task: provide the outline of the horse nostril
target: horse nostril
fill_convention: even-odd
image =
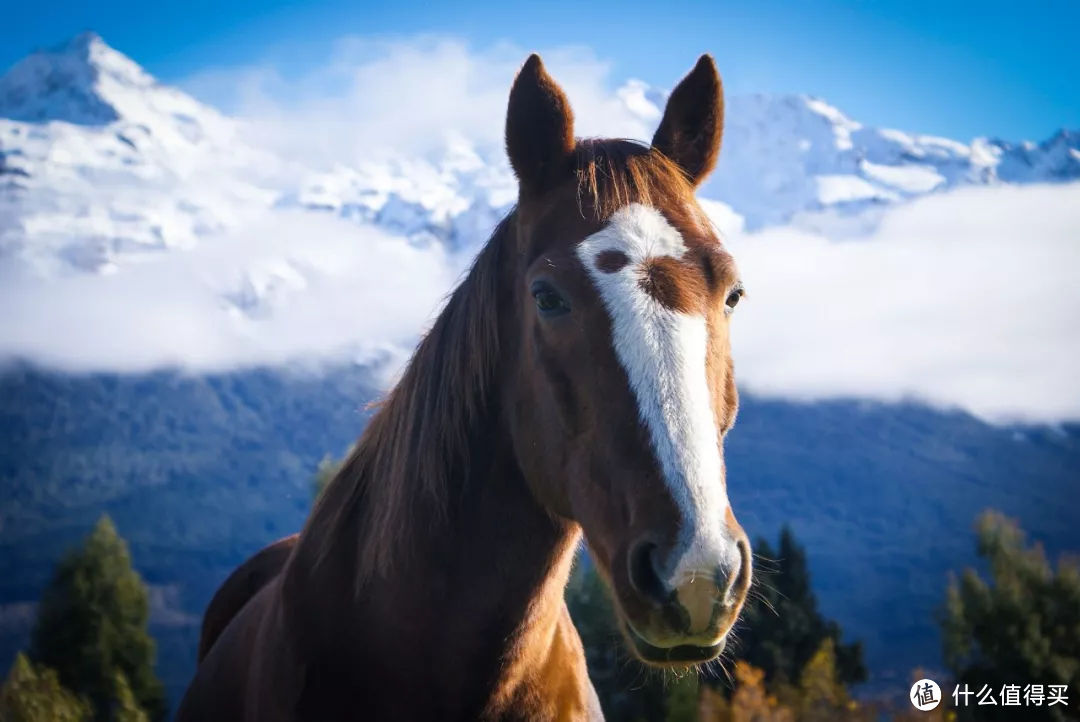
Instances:
[[[658,545],[647,541],[639,541],[631,549],[629,553],[628,566],[629,579],[632,587],[645,597],[659,604],[664,604],[670,595],[656,569],[655,558]]]
[[[726,606],[740,603],[749,587],[752,570],[752,553],[748,542],[744,537],[736,543],[739,555],[739,566],[736,573],[731,574],[727,581],[724,598]]]

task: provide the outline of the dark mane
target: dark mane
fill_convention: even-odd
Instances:
[[[418,347],[399,381],[383,400],[348,459],[322,495],[310,517],[306,530],[315,531],[321,539],[316,560],[328,553],[333,539],[350,539],[359,544],[357,563],[359,579],[386,572],[415,503],[425,503],[437,511],[445,508],[449,472],[469,463],[469,451],[475,426],[487,406],[499,351],[498,322],[500,283],[507,243],[513,243],[512,227],[516,216],[512,213],[500,223]]]
[[[501,276],[513,260],[515,212],[511,212],[499,225],[427,334],[420,342],[401,379],[382,402],[344,466],[319,499],[304,532],[316,536],[315,563],[329,555],[333,541],[347,539],[359,545],[356,558],[359,583],[373,575],[389,571],[413,512],[423,503],[439,518],[446,510],[450,471],[467,468],[479,424],[488,407],[500,349],[498,313],[510,305],[502,290]],[[580,213],[591,212],[601,221],[629,202],[639,202],[659,207],[685,209],[685,199],[693,197],[692,186],[678,166],[652,147],[626,140],[582,140],[575,146],[574,161]]]
[[[618,209],[634,201],[661,209],[682,207],[694,194],[693,187],[683,170],[658,150],[637,141],[621,139],[586,139],[578,142],[574,154],[574,165],[578,183],[579,206],[591,206],[597,220],[605,220]]]

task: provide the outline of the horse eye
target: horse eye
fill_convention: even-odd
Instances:
[[[533,286],[532,293],[538,309],[544,316],[552,316],[561,315],[568,312],[570,308],[567,302],[552,287],[545,283],[538,283]]]
[[[744,291],[742,287],[736,287],[729,295],[726,300],[725,303],[728,309],[731,310],[736,306],[741,298],[744,294]]]

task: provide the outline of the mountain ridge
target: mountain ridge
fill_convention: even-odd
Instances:
[[[159,83],[135,62],[88,31],[53,49],[31,54],[0,77],[0,258],[20,257],[46,275],[72,268],[106,274],[147,252],[192,247],[243,225],[251,216],[282,208],[340,217],[349,221],[379,226],[416,244],[442,243],[452,250],[474,250],[516,198],[516,185],[498,144],[480,143],[451,132],[443,150],[423,157],[395,156],[328,168],[296,167],[296,161],[247,143],[246,120],[229,118],[175,88]],[[1080,177],[1080,132],[1064,129],[1040,143],[977,139],[969,143],[864,126],[814,95],[754,95],[729,97],[724,148],[717,171],[699,191],[727,234],[787,223],[847,236],[866,233],[882,210],[911,199],[965,185],[1072,181]],[[614,92],[629,114],[648,123],[657,121],[666,92],[631,79]]]

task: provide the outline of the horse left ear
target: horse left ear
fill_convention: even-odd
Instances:
[[[573,129],[573,115],[568,100],[560,87],[547,73],[539,56],[532,53],[516,77],[510,93],[506,123],[505,137],[508,156],[523,192],[538,193],[548,189],[570,174],[570,163],[575,145]]]
[[[704,53],[692,70],[673,90],[668,100],[663,118],[652,140],[652,145],[682,168],[693,185],[698,186],[715,166],[721,145],[724,109],[722,83],[713,58]]]

